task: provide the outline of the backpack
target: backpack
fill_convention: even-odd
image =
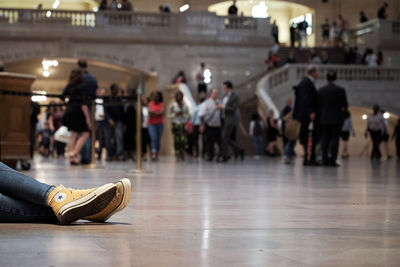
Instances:
[[[286,115],[284,116],[283,121],[285,121],[285,127],[284,136],[289,140],[297,140],[299,136],[300,132],[301,123],[297,120],[292,117],[293,112],[291,111]]]

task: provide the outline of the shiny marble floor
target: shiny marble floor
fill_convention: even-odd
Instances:
[[[121,177],[130,177],[133,183],[133,193],[131,203],[126,209],[112,217],[109,223],[97,224],[80,221],[74,225],[68,226],[37,224],[0,224],[0,266],[400,266],[400,161],[392,160],[372,165],[368,158],[352,158],[345,162],[341,168],[302,167],[299,163],[294,166],[282,165],[278,159],[265,159],[258,161],[249,158],[242,162],[231,162],[221,165],[192,160],[176,164],[173,158],[165,158],[155,164],[146,163],[144,167],[152,173],[138,175],[131,172],[135,166],[134,162],[106,163],[104,169],[90,169],[79,167],[70,167],[62,161],[37,159],[32,170],[28,174],[50,184],[63,184],[77,188],[84,188],[116,180]]]

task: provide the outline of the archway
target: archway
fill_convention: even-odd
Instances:
[[[290,44],[290,35],[289,30],[291,22],[295,22],[296,23],[302,21],[305,17],[310,27],[309,30],[309,46],[315,46],[315,33],[314,29],[315,25],[314,18],[315,10],[307,6],[300,4],[286,1],[272,0],[264,1],[266,0],[254,0],[250,1],[244,0],[238,0],[236,4],[241,15],[246,16],[254,16],[254,11],[258,8],[256,7],[266,8],[266,12],[271,20],[271,24],[275,19],[279,29],[279,39],[280,43],[288,45]],[[207,9],[211,12],[215,12],[217,15],[226,16],[229,6],[232,5],[232,1],[224,1],[212,5]]]
[[[5,65],[5,71],[10,72],[35,75],[36,79],[32,86],[32,90],[37,91],[44,91],[51,94],[60,94],[67,83],[71,70],[77,67],[77,58],[34,58],[32,59],[8,62]],[[151,77],[150,73],[139,70],[102,61],[88,59],[88,71],[98,79],[99,87],[104,87],[108,88],[112,83],[116,83],[125,89],[136,88],[140,81],[146,81]],[[46,62],[50,62],[48,68],[45,67]]]
[[[366,120],[368,115],[372,113],[371,107],[351,106],[349,108],[351,114],[354,130],[355,128],[355,136],[351,137],[349,143],[349,149],[350,155],[359,156],[366,156],[370,155],[372,147],[371,141],[364,136],[367,124]],[[385,117],[387,121],[388,132],[390,136],[398,122],[399,116],[390,112],[386,112]],[[389,144],[388,146],[390,155],[395,155],[395,145],[394,140],[389,140]],[[387,155],[386,149],[382,143],[381,150],[383,157],[386,157]]]

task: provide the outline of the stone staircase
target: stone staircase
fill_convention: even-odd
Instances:
[[[241,100],[240,108],[241,114],[241,123],[245,131],[245,132],[238,126],[237,133],[237,141],[239,145],[245,149],[247,155],[253,155],[253,144],[252,137],[248,135],[249,124],[250,124],[252,114],[257,112],[257,106],[258,100],[255,94],[257,84],[261,78],[267,75],[271,71],[265,70],[251,77],[235,86],[235,91],[240,96]],[[298,63],[307,63],[312,53],[316,52],[319,56],[323,50],[328,54],[331,64],[343,64],[345,55],[345,51],[341,48],[314,48],[311,50],[302,50],[295,48],[281,47],[278,55],[281,60],[281,65],[283,65],[291,50],[295,50],[296,58]]]
[[[345,50],[341,48],[323,48],[319,47],[306,50],[297,48],[281,47],[279,51],[278,56],[280,58],[279,67],[283,66],[291,50],[295,51],[296,58],[297,60],[297,64],[302,63],[308,63],[312,53],[317,53],[319,56],[324,50],[328,55],[330,60],[330,64],[343,64],[345,57]],[[244,101],[251,100],[253,97],[258,83],[261,78],[268,74],[272,70],[263,70],[258,73],[239,83],[235,87],[235,92],[239,94],[242,102]]]

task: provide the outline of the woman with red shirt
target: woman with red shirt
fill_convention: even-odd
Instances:
[[[151,141],[151,157],[153,161],[158,160],[159,153],[160,149],[160,141],[162,136],[163,128],[163,116],[164,112],[163,101],[162,93],[160,91],[156,91],[151,94],[151,100],[152,100],[149,104],[149,114],[148,129]]]

